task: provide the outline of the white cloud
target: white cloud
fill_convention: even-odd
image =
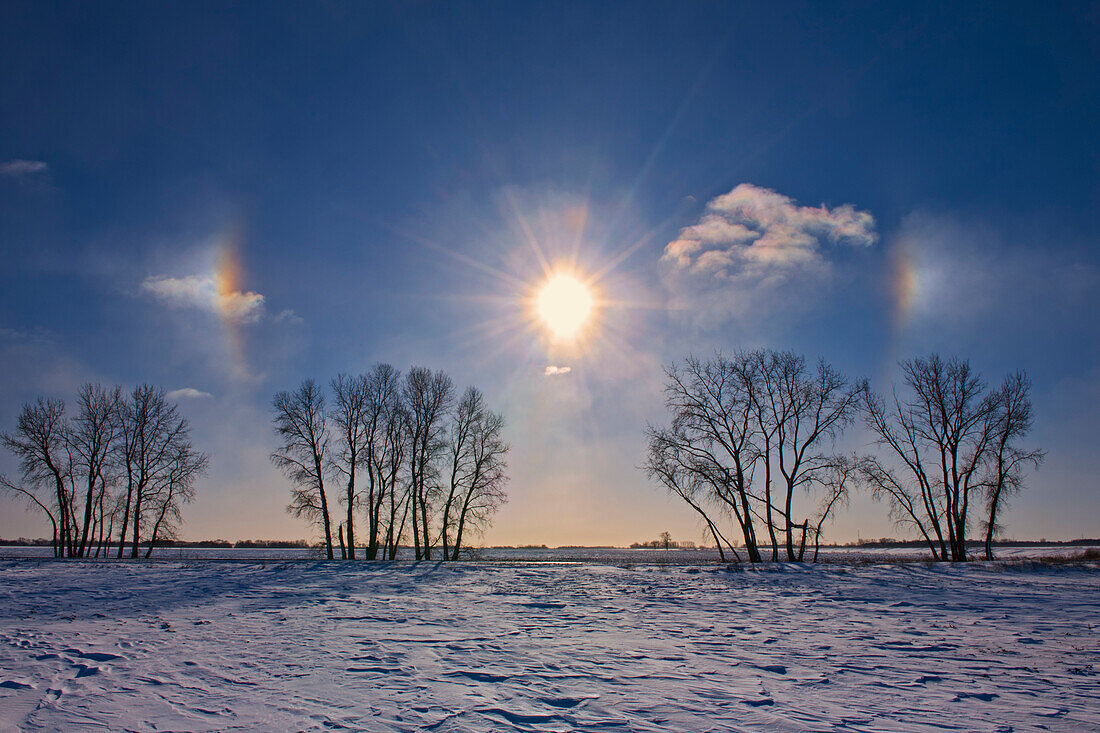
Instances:
[[[167,392],[166,397],[171,400],[188,399],[195,399],[208,398],[213,397],[211,393],[206,392],[190,387],[185,387]]]
[[[681,230],[678,238],[667,245],[661,260],[666,264],[665,281],[673,295],[673,309],[688,313],[698,325],[711,327],[731,318],[746,318],[751,314],[757,322],[763,309],[770,315],[808,308],[817,291],[828,281],[831,273],[830,252],[839,248],[864,249],[878,242],[874,216],[847,203],[833,208],[801,206],[788,196],[744,182],[728,193],[712,199],[698,222]]]
[[[799,206],[790,197],[744,182],[728,193],[717,197],[708,203],[706,212],[699,222],[682,230],[677,240],[667,245],[664,258],[679,268],[711,273],[717,276],[729,276],[732,269],[768,266],[778,267],[820,260],[822,250],[828,245],[870,246],[876,243],[875,221],[870,213],[846,204],[834,208]]]
[[[264,315],[264,295],[249,291],[223,290],[214,276],[197,276],[193,275],[180,278],[165,276],[152,276],[145,279],[140,289],[169,306],[204,310],[238,323],[254,323]]]
[[[544,376],[555,376],[564,375],[570,373],[572,370],[570,366],[563,366],[549,365],[545,367]]]
[[[49,168],[48,164],[43,161],[19,159],[14,159],[0,164],[0,175],[12,177],[30,175],[47,172]]]

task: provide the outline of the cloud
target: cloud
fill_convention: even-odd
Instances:
[[[14,159],[0,164],[0,175],[13,177],[24,176],[48,172],[49,168],[48,164],[43,161],[19,159]]]
[[[212,397],[211,393],[206,392],[190,387],[185,387],[167,392],[166,397],[171,400],[188,399],[199,399]]]
[[[759,267],[765,265],[777,267],[820,260],[825,247],[831,245],[867,247],[878,242],[874,219],[870,213],[846,204],[834,208],[799,206],[788,196],[744,182],[729,192],[710,201],[704,215],[698,223],[683,229],[677,239],[667,245],[663,259],[672,262],[679,268],[712,273],[717,276],[728,276],[731,269]]]
[[[878,243],[874,217],[848,203],[834,208],[801,206],[788,196],[744,182],[726,194],[711,199],[699,221],[681,230],[677,239],[666,245],[662,258],[665,282],[672,292],[674,310],[689,312],[701,327],[713,326],[732,318],[759,317],[763,308],[774,314],[808,307],[818,289],[831,277],[831,255],[838,249],[865,249]]]
[[[263,316],[265,299],[262,294],[249,291],[227,290],[219,286],[218,279],[212,276],[193,276],[179,278],[164,276],[150,276],[142,282],[141,289],[166,305],[182,308],[194,308],[213,313],[235,323],[255,323]]]
[[[562,366],[550,365],[545,367],[544,376],[558,376],[570,373],[573,369],[569,366]]]

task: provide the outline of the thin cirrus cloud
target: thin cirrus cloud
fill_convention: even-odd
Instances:
[[[231,290],[221,286],[219,279],[213,276],[192,275],[183,277],[153,276],[146,278],[141,285],[141,291],[170,307],[199,309],[208,312],[235,323],[256,323],[264,315],[265,297],[261,294],[249,291]]]
[[[546,376],[561,376],[570,373],[572,370],[570,366],[565,366],[549,365],[545,367],[544,374]]]
[[[666,245],[662,258],[665,281],[671,292],[674,310],[690,312],[699,325],[710,326],[745,317],[766,306],[778,311],[791,308],[791,299],[778,297],[785,287],[798,286],[802,308],[808,303],[810,294],[828,280],[831,270],[829,255],[837,248],[865,249],[878,243],[874,216],[847,203],[833,208],[802,206],[786,195],[745,182],[727,193],[710,200],[700,221],[682,229],[677,239]]]
[[[190,399],[200,399],[213,397],[211,393],[203,391],[190,387],[186,387],[166,392],[166,397],[171,400]]]
[[[48,164],[44,161],[21,159],[13,159],[0,164],[0,175],[12,177],[24,176],[44,173],[48,172],[49,168]]]

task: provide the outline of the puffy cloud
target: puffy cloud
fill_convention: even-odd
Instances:
[[[545,367],[544,376],[558,376],[570,373],[572,370],[570,366],[563,366],[549,365]]]
[[[683,229],[677,239],[666,246],[664,258],[679,268],[711,273],[719,277],[730,276],[731,269],[742,268],[778,267],[820,261],[823,248],[828,245],[871,246],[878,240],[873,215],[847,204],[833,208],[800,206],[788,196],[744,182],[728,193],[717,197],[708,203],[706,212],[698,223]]]
[[[677,239],[666,245],[661,261],[666,264],[664,279],[671,292],[674,310],[687,314],[701,327],[712,327],[730,319],[751,317],[759,324],[761,317],[809,308],[817,292],[829,281],[831,272],[830,253],[838,248],[864,249],[878,242],[874,216],[847,203],[833,208],[801,206],[788,196],[744,182],[728,193],[712,199],[698,222],[681,230]]]
[[[167,392],[166,397],[171,400],[188,399],[199,399],[212,397],[211,393],[206,392],[190,387],[185,387]]]
[[[0,164],[0,175],[14,177],[48,172],[49,167],[47,163],[43,161],[19,159],[14,159]]]
[[[239,323],[253,323],[259,320],[264,312],[264,296],[258,293],[228,289],[220,285],[218,278],[211,276],[197,276],[193,275],[180,278],[165,276],[150,276],[143,281],[140,289],[163,303],[174,307],[195,308],[213,313],[228,320]]]

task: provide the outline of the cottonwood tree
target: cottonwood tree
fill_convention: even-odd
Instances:
[[[80,483],[84,493],[83,518],[74,553],[78,557],[85,557],[92,539],[93,520],[97,518],[102,525],[102,513],[108,489],[108,479],[113,448],[120,431],[120,412],[123,400],[121,387],[105,388],[98,384],[87,383],[80,388],[77,397],[78,412],[66,432],[66,441],[71,461],[73,481]]]
[[[668,427],[647,426],[650,450],[647,471],[681,496],[693,494],[703,487],[708,501],[733,517],[741,531],[749,562],[761,561],[753,518],[751,487],[754,471],[761,454],[754,438],[755,425],[751,399],[743,373],[747,359],[746,354],[737,354],[729,359],[719,354],[706,362],[689,356],[682,366],[674,364],[666,369],[665,400],[673,419]],[[696,511],[706,514],[702,503],[693,504]],[[677,488],[681,482],[690,489]],[[708,518],[708,526],[716,524]]]
[[[851,382],[823,360],[810,368],[803,357],[787,352],[760,350],[702,360],[693,357],[666,369],[665,398],[673,419],[667,427],[647,426],[649,447],[645,471],[672,493],[683,499],[703,518],[724,560],[726,548],[739,560],[737,551],[719,528],[725,516],[733,519],[741,535],[748,561],[762,561],[758,527],[761,523],[770,537],[772,560],[779,560],[779,534],[783,535],[786,559],[798,562],[804,558],[807,540],[824,516],[795,519],[796,504],[802,494],[820,492],[825,486],[825,474],[837,459],[829,452],[835,440],[852,422],[859,409],[864,383]],[[822,504],[831,510],[836,502]]]
[[[53,529],[52,544],[55,557],[64,557],[72,550],[71,495],[69,488],[70,465],[68,461],[64,401],[39,397],[34,403],[24,404],[13,433],[3,433],[0,437],[5,447],[18,458],[22,481],[16,482],[0,476],[0,482],[4,488],[37,506],[48,516]]]
[[[271,454],[271,460],[292,483],[291,498],[288,512],[322,526],[328,560],[334,559],[331,519],[325,484],[326,461],[329,448],[329,428],[326,416],[324,395],[313,379],[305,379],[295,390],[278,392],[274,398],[274,429],[281,442],[276,451]]]
[[[834,457],[828,450],[839,433],[850,425],[859,409],[865,383],[851,383],[838,371],[821,359],[812,369],[807,366],[805,358],[790,352],[760,351],[751,358],[754,368],[743,370],[763,439],[762,461],[765,473],[765,499],[769,528],[773,527],[770,484],[774,466],[782,483],[783,504],[778,509],[784,521],[783,530],[787,560],[802,561],[804,554],[809,520],[797,521],[793,518],[793,503],[797,493],[812,487],[819,474],[834,464]],[[796,527],[801,533],[797,548],[793,539]]]
[[[180,520],[179,506],[193,496],[195,480],[205,471],[207,458],[192,447],[188,423],[167,400],[163,389],[143,384],[125,397],[120,388],[88,383],[78,389],[75,418],[67,421],[63,401],[39,398],[35,403],[24,405],[14,433],[2,435],[3,444],[20,458],[21,477],[18,482],[0,476],[0,486],[34,504],[46,514],[53,529],[53,543],[55,556],[82,557],[105,555],[117,528],[117,556],[122,557],[130,532],[131,556],[137,558],[139,546],[147,536],[149,556],[157,538],[177,527]]]
[[[343,553],[347,559],[355,559],[354,515],[358,505],[356,489],[356,477],[364,467],[368,466],[369,443],[367,414],[368,404],[368,383],[365,375],[351,376],[341,374],[332,380],[333,404],[329,417],[332,422],[337,446],[331,460],[335,472],[345,483],[346,524],[342,537],[346,536],[346,549]]]
[[[993,410],[990,447],[982,482],[987,499],[984,539],[985,559],[992,560],[994,556],[993,543],[995,533],[1001,530],[998,518],[1008,495],[1022,490],[1027,467],[1038,468],[1045,456],[1044,451],[1021,447],[1018,443],[1031,431],[1033,414],[1030,392],[1031,382],[1023,371],[1007,376],[998,391],[992,396]]]
[[[366,559],[376,559],[381,544],[384,556],[390,553],[391,544],[395,547],[400,541],[400,531],[395,541],[393,537],[396,522],[398,485],[406,451],[406,423],[401,401],[400,372],[391,365],[381,363],[374,366],[366,376],[366,398],[364,414],[366,456],[368,483],[366,500],[368,536],[365,551]],[[384,513],[388,503],[388,520]]]
[[[126,486],[125,500],[119,535],[118,557],[123,555],[127,531],[131,537],[130,557],[138,557],[143,532],[154,527],[159,507],[163,504],[164,486],[176,468],[176,461],[181,451],[193,451],[188,420],[179,414],[178,406],[168,400],[164,388],[146,384],[138,386],[119,404],[114,456]],[[204,457],[195,467],[196,476],[206,470]]]
[[[447,533],[453,517],[454,539],[450,552],[450,560],[459,560],[464,537],[483,530],[497,510],[506,501],[507,465],[505,458],[511,447],[503,440],[504,417],[485,408],[483,397],[479,391],[471,387],[467,391],[463,401],[467,403],[467,409],[473,416],[470,426],[468,443],[469,449],[461,463],[460,472],[452,481],[452,489],[448,497],[441,528],[444,556],[447,557]],[[452,440],[452,455],[462,451],[461,442]]]
[[[150,489],[147,504],[150,529],[145,557],[150,557],[159,540],[178,539],[178,530],[182,520],[182,506],[192,501],[194,497],[194,486],[198,478],[207,472],[208,457],[191,446],[190,442],[177,440],[171,447],[166,458],[166,469],[158,474]]]
[[[916,527],[936,560],[967,560],[966,538],[972,521],[970,511],[976,495],[985,492],[990,503],[987,523],[996,528],[997,511],[1005,493],[1018,484],[1024,464],[1037,464],[1041,454],[1021,450],[1018,463],[1013,460],[1016,442],[1030,428],[1030,405],[1025,375],[1010,376],[1001,389],[990,393],[983,378],[963,358],[944,359],[935,355],[902,362],[903,392],[895,387],[889,399],[868,392],[865,399],[866,423],[889,458],[871,457],[866,462],[861,474],[877,496],[888,498],[895,521]],[[990,556],[992,536],[987,529]]]
[[[408,416],[410,442],[409,457],[409,474],[415,559],[430,559],[432,543],[430,518],[433,505],[441,493],[439,463],[446,446],[445,420],[453,398],[453,382],[444,372],[431,370],[421,367],[412,367],[406,375],[403,387],[403,399]]]
[[[817,512],[811,520],[814,549],[812,561],[817,563],[824,524],[831,518],[834,508],[847,504],[852,490],[859,482],[865,460],[857,456],[835,456],[824,469],[817,472],[814,479],[824,490]]]

